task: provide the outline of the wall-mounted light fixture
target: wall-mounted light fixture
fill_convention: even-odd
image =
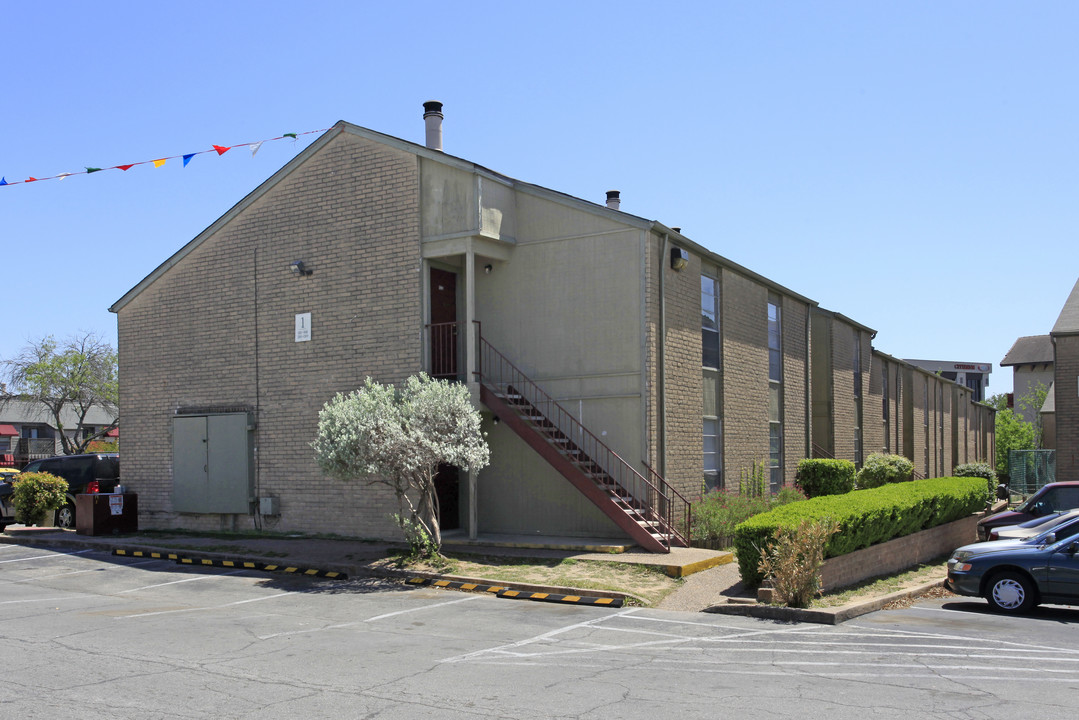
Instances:
[[[484,266],[484,270],[485,274],[489,274],[491,273],[493,269],[493,265],[491,264],[487,264]]]
[[[292,262],[289,266],[291,273],[296,276],[307,276],[311,275],[313,271],[307,268],[302,260],[297,260]]]
[[[689,262],[688,252],[682,248],[672,247],[671,250],[671,268],[677,271],[680,271],[688,266]]]

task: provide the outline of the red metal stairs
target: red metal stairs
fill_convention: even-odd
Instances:
[[[690,504],[649,467],[650,480],[628,464],[527,377],[499,352],[480,336],[479,373],[481,401],[542,457],[644,549],[654,552],[669,552],[672,546],[689,546],[688,529],[690,525]]]

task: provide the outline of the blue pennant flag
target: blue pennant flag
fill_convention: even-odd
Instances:
[[[186,167],[192,157],[194,157],[195,153],[190,153],[192,154],[187,154],[183,155],[183,167]]]
[[[8,184],[6,180],[6,177],[0,177],[0,186]]]

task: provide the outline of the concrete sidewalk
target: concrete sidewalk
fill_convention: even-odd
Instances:
[[[386,568],[384,560],[393,551],[403,548],[400,544],[352,539],[302,536],[230,537],[158,533],[115,536],[86,536],[69,529],[8,527],[0,536],[0,542],[52,547],[93,548],[108,552],[121,548],[126,553],[176,553],[204,559],[203,564],[256,562],[311,575],[377,576],[400,580],[419,579],[451,587],[496,587],[531,593],[582,598],[616,598],[623,602],[645,603],[631,593],[496,581]],[[609,563],[616,562],[662,567],[669,576],[682,579],[682,585],[655,606],[662,610],[741,615],[781,621],[835,624],[881,608],[893,601],[925,593],[939,585],[943,579],[881,597],[861,597],[842,607],[802,610],[756,602],[756,594],[745,589],[731,553],[694,548],[674,548],[670,554],[654,554],[608,541],[573,538],[540,538],[489,535],[472,541],[448,536],[444,542],[444,550],[466,554],[544,559],[559,558]]]
[[[245,563],[273,564],[276,569],[321,576],[377,576],[397,579],[418,578],[449,581],[457,583],[494,585],[496,581],[388,568],[383,561],[393,551],[404,547],[399,544],[351,539],[336,539],[305,536],[227,537],[159,532],[101,536],[80,535],[71,530],[9,526],[0,537],[0,542],[30,544],[41,546],[93,548],[108,552],[119,550],[124,554],[179,554],[199,559],[195,564],[241,566]],[[710,602],[699,588],[712,585],[718,579],[721,584],[739,581],[731,553],[695,548],[674,548],[670,554],[656,554],[639,551],[635,546],[611,544],[607,541],[575,538],[539,538],[499,535],[483,536],[477,540],[464,540],[451,534],[444,541],[444,551],[499,557],[553,558],[610,563],[624,563],[660,567],[669,576],[675,578],[706,577],[708,583],[694,582],[695,591],[668,607],[693,611],[703,610]],[[497,581],[497,586],[522,591],[578,597],[606,597],[641,603],[641,599],[631,593]],[[725,574],[711,574],[718,567],[728,568]],[[685,590],[688,585],[672,593],[665,602]],[[729,568],[734,568],[734,577],[729,576]],[[725,588],[716,588],[716,597]]]

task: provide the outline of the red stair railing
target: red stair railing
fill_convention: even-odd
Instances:
[[[518,395],[535,409],[594,464],[599,466],[608,477],[632,499],[633,507],[649,521],[658,524],[657,532],[668,549],[675,540],[688,546],[687,540],[673,522],[675,504],[683,506],[683,517],[689,518],[688,502],[651,469],[650,473],[659,483],[646,478],[586,428],[568,411],[552,398],[501,353],[481,336],[479,321],[477,327],[478,361],[477,380],[503,398]]]

